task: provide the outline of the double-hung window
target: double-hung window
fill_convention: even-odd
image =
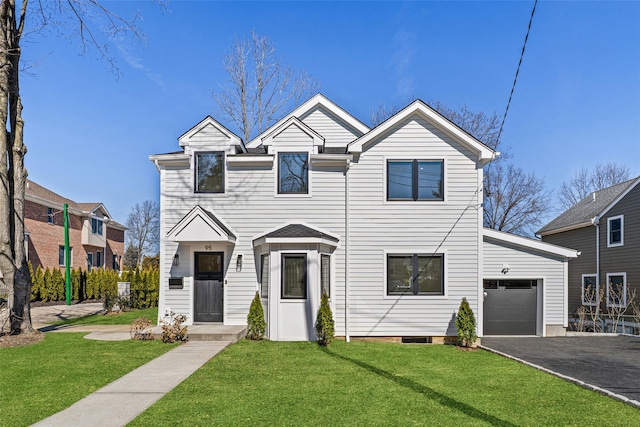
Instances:
[[[421,254],[389,254],[387,257],[387,295],[444,295],[444,254],[425,255]]]
[[[49,207],[47,209],[47,222],[50,224],[54,224],[54,212],[53,208]]]
[[[92,218],[91,222],[92,234],[101,235],[103,234],[103,221],[95,218]]]
[[[624,217],[622,215],[609,218],[607,222],[608,228],[608,235],[607,246],[610,247],[622,246],[624,243]]]
[[[607,282],[606,295],[608,307],[625,307],[627,302],[627,294],[626,273],[606,273]]]
[[[444,200],[444,162],[441,160],[387,160],[387,200],[417,200],[440,201]]]
[[[100,251],[96,251],[96,267],[101,268],[102,266],[102,252]]]
[[[224,152],[200,152],[195,154],[195,193],[224,193]]]
[[[599,291],[595,274],[582,274],[582,304],[591,306],[598,305],[598,301],[600,300]]]
[[[280,152],[278,155],[278,194],[308,194],[309,190],[308,152]]]
[[[307,299],[307,259],[306,254],[282,254],[282,299]]]
[[[61,266],[65,266],[66,264],[65,250],[65,246],[61,245],[59,247],[59,265]],[[73,248],[70,248],[70,262],[73,258]]]

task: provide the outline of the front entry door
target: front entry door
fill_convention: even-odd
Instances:
[[[194,306],[195,310],[194,317],[195,322],[223,322],[223,276],[224,256],[223,252],[195,252],[195,287]]]

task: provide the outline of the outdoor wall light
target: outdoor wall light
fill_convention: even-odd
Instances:
[[[509,265],[505,264],[503,264],[501,272],[502,274],[506,274],[508,273],[510,269]]]
[[[238,254],[237,256],[236,267],[236,271],[238,272],[242,271],[243,256],[242,254]]]
[[[180,254],[176,253],[173,258],[173,266],[178,266],[179,264],[179,255]]]

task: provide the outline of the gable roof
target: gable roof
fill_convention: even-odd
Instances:
[[[209,115],[202,120],[178,138],[179,144],[182,147],[188,144],[188,140],[203,129],[209,126],[213,127],[230,139],[233,145],[240,146],[243,152],[247,152],[241,138],[227,128]]]
[[[178,242],[222,241],[233,243],[236,241],[236,234],[213,213],[197,205],[188,212],[167,234],[167,236]]]
[[[331,246],[336,247],[339,240],[338,238],[322,231],[304,224],[298,223],[292,223],[275,229],[257,237],[253,240],[254,247],[266,243],[323,243]]]
[[[483,230],[483,240],[492,240],[498,243],[507,243],[521,248],[535,251],[562,257],[567,259],[571,258],[575,258],[579,256],[580,252],[574,249],[564,247],[533,239],[520,236],[510,233],[508,233],[484,227]]]
[[[246,144],[246,148],[254,148],[259,146],[262,142],[261,135],[267,135],[287,121],[292,117],[301,117],[310,111],[321,106],[329,111],[344,122],[362,134],[364,134],[370,130],[366,125],[320,93],[318,93],[305,102],[281,119],[275,123],[262,133]]]
[[[102,202],[79,203],[64,197],[28,179],[27,178],[25,189],[25,199],[41,205],[48,205],[48,207],[55,207],[62,208],[65,203],[69,206],[69,211],[76,215],[85,216],[92,216],[96,210],[101,209],[109,220],[108,221],[109,226],[125,230],[127,227],[113,220],[110,214]]]
[[[536,233],[542,236],[580,228],[591,225],[601,217],[640,182],[640,177],[638,177],[592,193],[571,207],[540,229]]]
[[[347,147],[347,153],[361,153],[366,145],[379,137],[405,119],[415,114],[423,118],[454,139],[478,154],[478,160],[483,164],[487,163],[500,154],[468,133],[422,101],[418,99],[376,127],[366,134],[352,142]]]
[[[263,145],[270,145],[273,143],[273,139],[292,125],[297,127],[303,132],[313,139],[313,145],[324,145],[324,138],[296,117],[290,117],[290,118],[261,138]]]

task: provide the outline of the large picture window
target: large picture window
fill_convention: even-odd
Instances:
[[[306,254],[282,254],[282,299],[307,299],[307,259]]]
[[[599,288],[597,284],[596,275],[594,274],[586,274],[582,276],[582,304],[585,305],[593,306],[597,305],[600,299],[599,292]]]
[[[399,255],[387,255],[387,295],[444,295],[444,255],[440,254],[430,255],[413,254]]]
[[[608,218],[607,225],[608,223],[608,247],[622,246],[624,242],[624,235],[623,237],[624,229],[624,219],[622,215],[614,217]]]
[[[443,160],[435,161],[407,160],[389,160],[387,163],[387,200],[431,200],[440,201],[444,200],[444,186],[443,182],[444,172],[444,164]]]
[[[606,295],[607,301],[607,307],[625,307],[627,302],[626,273],[609,273],[606,275],[607,281]]]
[[[224,152],[203,152],[195,154],[195,193],[224,193]]]
[[[278,162],[278,194],[308,194],[308,155],[306,152],[290,153],[279,153]]]

